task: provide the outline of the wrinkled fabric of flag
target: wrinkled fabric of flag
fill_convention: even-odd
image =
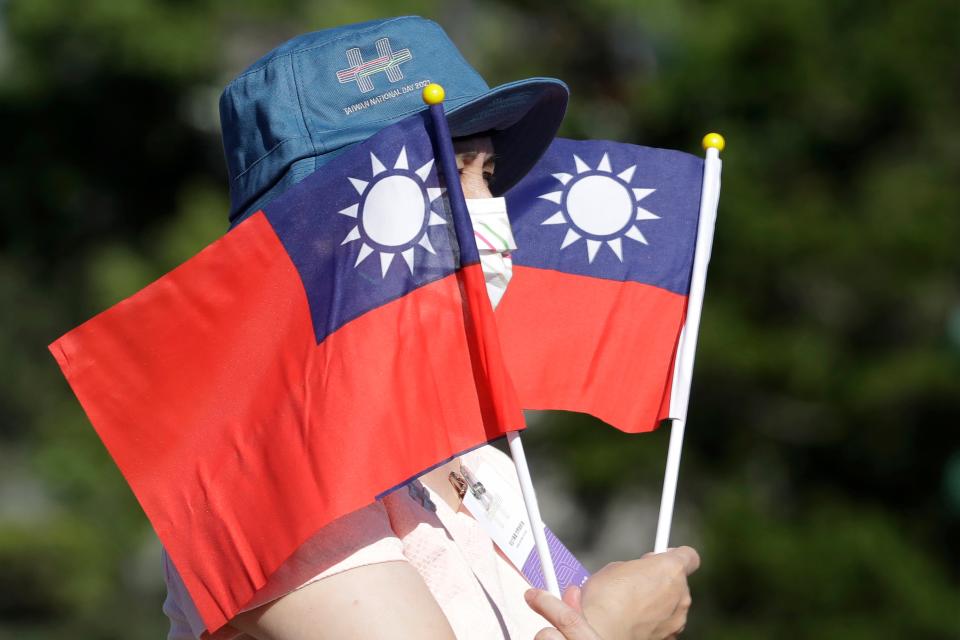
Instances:
[[[449,458],[523,426],[523,417],[501,357],[491,308],[466,304],[467,296],[487,296],[474,238],[458,243],[449,206],[444,205],[434,154],[433,124],[423,112],[382,130],[285,193],[198,254],[157,281],[60,338],[49,346],[94,426],[145,511],[184,582],[209,632],[224,625],[297,547],[318,529]]]
[[[504,353],[524,409],[558,409],[588,413],[627,433],[650,431],[671,414],[670,395],[677,344],[684,321],[696,241],[703,170],[703,159],[682,152],[604,141],[577,141],[557,138],[535,168],[506,195],[518,250],[513,252],[513,279],[496,313]]]

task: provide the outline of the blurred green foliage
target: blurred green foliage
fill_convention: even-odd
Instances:
[[[57,336],[182,262],[225,230],[227,200],[216,110],[218,91],[236,73],[282,40],[305,31],[399,13],[419,13],[438,20],[492,85],[535,74],[561,77],[574,91],[563,136],[622,140],[694,151],[702,133],[718,129],[728,139],[719,223],[708,288],[680,489],[676,541],[696,543],[705,560],[693,583],[695,603],[688,636],[720,639],[960,638],[960,518],[960,142],[960,4],[943,0],[851,2],[629,0],[334,2],[283,0],[7,0],[0,4],[0,130],[9,150],[0,177],[0,363],[0,638],[156,638],[164,635],[158,545],[133,498],[43,347]],[[552,415],[532,426],[527,441],[535,469],[559,469],[563,489],[584,523],[557,523],[572,532],[571,546],[609,560],[596,536],[624,499],[657,499],[667,433],[629,437],[578,416]],[[638,524],[635,554],[649,550],[652,522]]]

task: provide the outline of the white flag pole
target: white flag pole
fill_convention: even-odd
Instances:
[[[706,151],[702,186],[698,230],[686,318],[679,341],[672,386],[670,414],[673,419],[672,423],[654,551],[658,553],[666,550],[668,546],[674,508],[683,440],[704,294],[707,270],[712,248],[720,188],[720,178],[722,163],[718,155],[725,145],[724,137],[712,132],[703,138],[703,147]]]
[[[534,539],[543,572],[545,584],[549,592],[559,598],[561,596],[555,568],[549,549],[544,527],[522,444],[519,431],[512,431],[507,434],[508,443],[516,470]]]

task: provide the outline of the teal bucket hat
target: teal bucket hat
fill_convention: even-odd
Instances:
[[[498,196],[518,181],[535,164],[555,136],[564,114],[570,92],[560,79],[530,78],[490,88],[459,52],[438,24],[415,15],[344,26],[306,34],[288,41],[254,63],[226,87],[219,102],[224,147],[230,182],[230,221],[234,225],[350,147],[388,125],[424,108],[421,89],[431,81],[443,85],[446,95],[445,103],[451,134],[455,137],[484,133],[491,136],[498,164],[490,188]]]

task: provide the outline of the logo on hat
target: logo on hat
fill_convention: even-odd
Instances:
[[[337,72],[338,81],[342,84],[355,81],[363,94],[374,90],[374,86],[371,76],[377,73],[384,72],[391,83],[398,82],[404,78],[400,65],[412,59],[411,51],[406,48],[396,52],[392,51],[389,38],[381,38],[375,42],[378,57],[368,62],[364,62],[360,48],[351,48],[346,51],[347,62],[352,66]]]

